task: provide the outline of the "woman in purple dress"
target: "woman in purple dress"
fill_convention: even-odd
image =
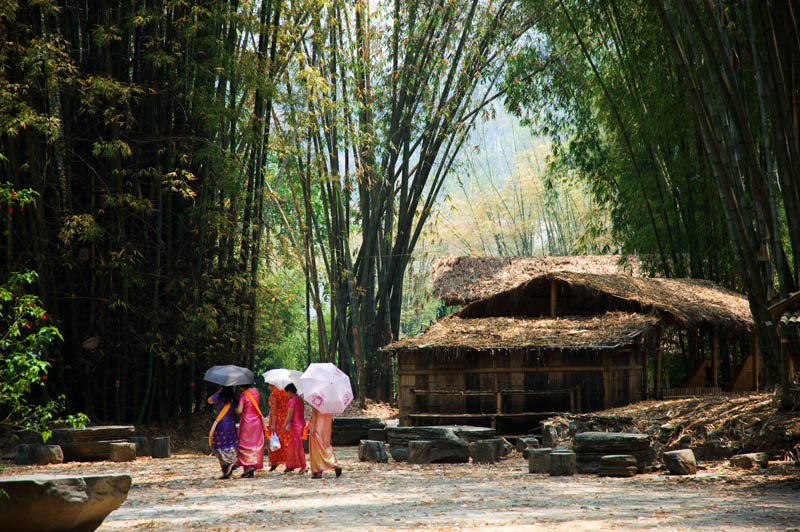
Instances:
[[[222,472],[222,478],[228,479],[237,465],[237,457],[238,437],[234,414],[236,401],[236,396],[233,387],[225,387],[221,386],[217,392],[208,398],[208,403],[213,405],[217,416],[209,435],[210,444],[218,458]]]

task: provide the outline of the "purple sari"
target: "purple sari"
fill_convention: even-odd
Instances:
[[[219,457],[223,464],[237,463],[237,454],[238,438],[234,414],[234,409],[235,405],[231,405],[226,413],[217,425],[212,438],[212,447]],[[219,393],[212,395],[213,404],[217,417],[226,403],[219,397]]]

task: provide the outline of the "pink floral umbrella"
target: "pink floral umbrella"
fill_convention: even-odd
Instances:
[[[323,363],[311,363],[300,378],[304,394],[304,400],[310,404],[320,412],[337,414],[342,413],[353,398],[353,394],[349,377],[333,364],[327,362]]]

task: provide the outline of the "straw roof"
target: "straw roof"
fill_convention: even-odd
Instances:
[[[622,255],[583,255],[577,256],[511,257],[482,257],[448,256],[435,260],[432,266],[433,288],[434,295],[449,305],[463,305],[498,293],[516,286],[536,276],[556,271],[567,271],[603,274],[616,273],[628,273],[636,276],[640,275],[639,261],[634,257],[627,257],[625,266],[621,266]]]
[[[654,313],[666,322],[676,324],[687,329],[696,328],[715,329],[727,334],[741,334],[752,329],[753,321],[748,301],[743,295],[721,287],[710,281],[690,279],[642,278],[619,274],[599,274],[564,272],[556,272],[533,278],[514,288],[470,304],[457,313],[462,318],[473,318],[499,316],[536,316],[549,315],[551,282],[557,282],[557,314],[599,314],[608,310],[621,310],[629,312]]]
[[[384,351],[396,352],[413,350],[472,349],[478,350],[528,348],[551,349],[610,349],[635,342],[639,336],[648,334],[658,321],[655,316],[618,312],[611,312],[597,316],[574,316],[558,318],[498,317],[466,319],[453,314],[436,322],[419,335],[401,340],[384,347]]]

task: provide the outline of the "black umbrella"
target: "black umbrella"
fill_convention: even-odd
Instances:
[[[243,385],[248,385],[253,383],[254,375],[252,371],[243,367],[232,365],[214,365],[204,374],[204,380],[224,386]]]

